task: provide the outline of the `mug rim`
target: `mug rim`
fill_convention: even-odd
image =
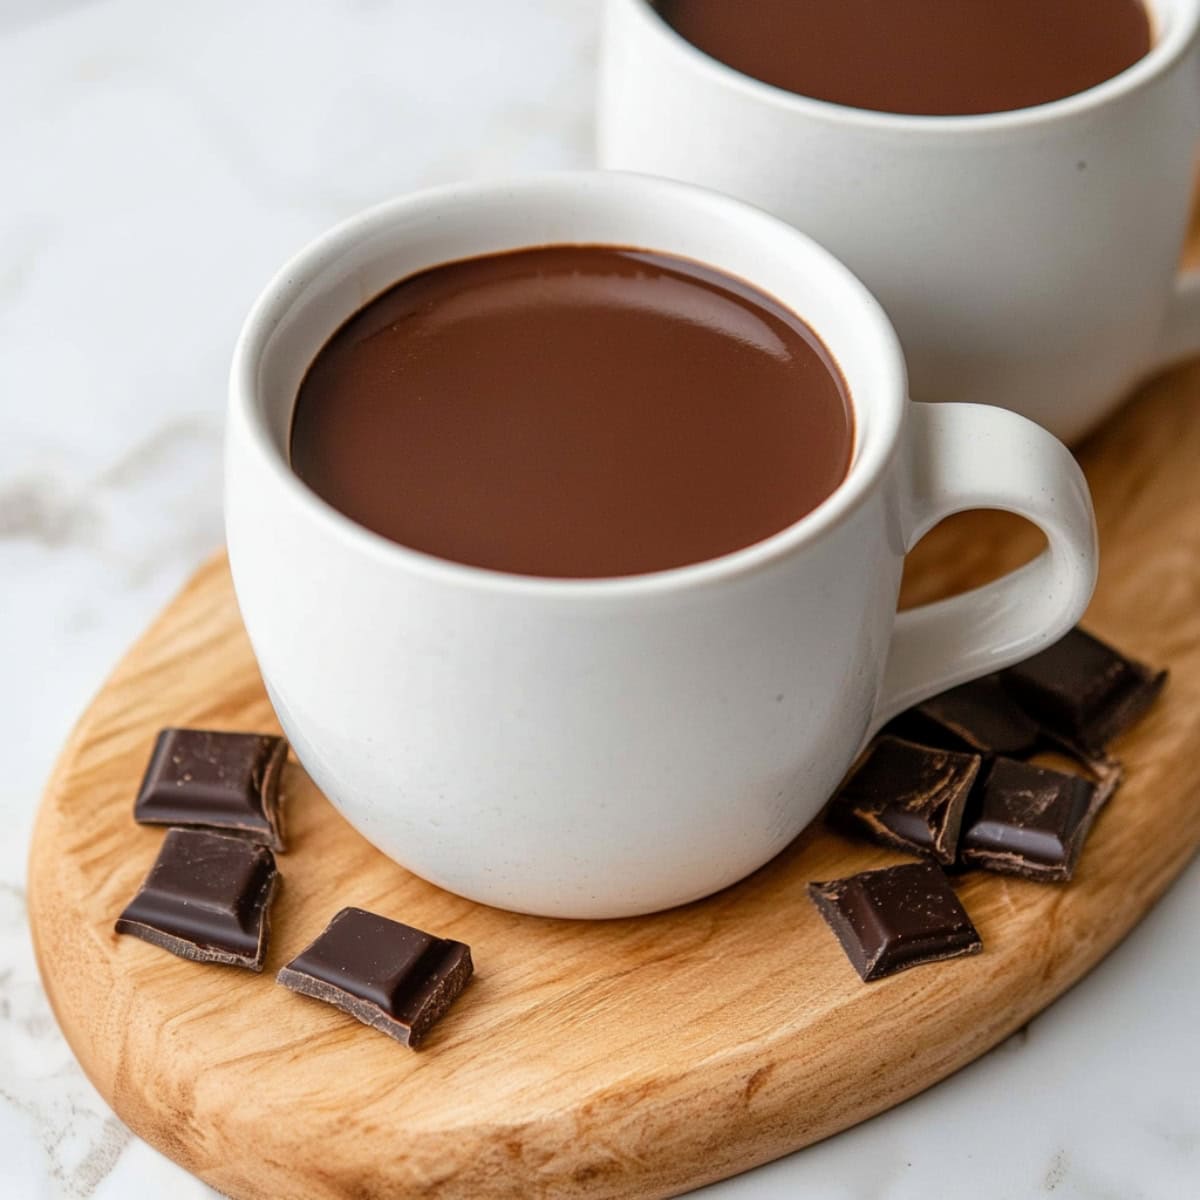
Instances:
[[[935,135],[999,133],[1034,127],[1089,112],[1149,85],[1184,57],[1200,33],[1200,0],[1144,0],[1152,20],[1161,20],[1159,10],[1165,2],[1177,10],[1175,18],[1142,58],[1116,75],[1082,91],[1038,105],[995,112],[949,115],[896,113],[856,107],[795,93],[742,72],[697,47],[671,26],[657,10],[654,0],[609,0],[633,8],[650,37],[659,38],[689,59],[692,65],[753,98],[795,113],[882,132],[918,133]]]
[[[907,370],[898,337],[879,302],[850,269],[816,241],[760,208],[711,189],[650,175],[608,170],[566,170],[437,186],[407,193],[353,214],[310,241],[280,267],[256,299],[243,324],[233,353],[229,389],[231,411],[226,439],[245,434],[251,442],[260,467],[300,510],[320,521],[328,531],[372,557],[436,581],[508,594],[625,597],[677,591],[730,580],[765,568],[815,542],[851,516],[875,491],[896,451],[908,409]],[[260,391],[260,364],[273,334],[293,306],[300,304],[319,271],[353,245],[415,214],[451,202],[469,201],[483,209],[502,196],[529,195],[555,188],[605,190],[614,195],[649,191],[662,201],[709,208],[721,236],[781,237],[822,269],[838,274],[857,309],[853,321],[864,343],[863,353],[876,356],[883,379],[873,408],[870,439],[862,438],[862,407],[848,383],[846,389],[854,426],[854,452],[848,470],[829,496],[808,513],[768,537],[719,556],[656,571],[617,576],[570,578],[519,574],[454,561],[408,547],[371,530],[333,507],[296,475],[276,439]],[[820,323],[797,313],[823,341]],[[330,327],[328,337],[353,313],[347,313]],[[747,279],[751,285],[774,297],[772,289]],[[540,244],[568,244],[568,239],[556,238]],[[715,270],[733,273],[711,262]]]

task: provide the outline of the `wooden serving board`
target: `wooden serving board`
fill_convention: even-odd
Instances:
[[[1116,748],[1128,767],[1127,783],[1097,823],[1072,885],[1042,885],[988,874],[964,877],[960,893],[986,944],[982,956],[922,968],[864,987],[805,897],[805,883],[896,861],[898,857],[813,828],[755,876],[711,899],[655,917],[592,923],[534,919],[480,906],[431,887],[376,852],[339,817],[294,762],[283,778],[292,837],[264,975],[182,961],[142,942],[113,935],[113,921],[154,861],[163,833],[133,823],[131,803],[156,732],[167,723],[265,732],[276,727],[235,607],[224,557],[208,563],[139,641],[87,711],[64,750],[41,807],[30,860],[30,915],[43,978],[63,1030],[94,1084],[135,1132],[220,1190],[236,1198],[559,1197],[665,1196],[735,1173],[831,1134],[901,1101],[970,1061],[1030,1019],[1106,954],[1151,906],[1200,845],[1200,802],[1193,763],[1200,736],[1200,363],[1155,381],[1081,453],[1097,500],[1104,556],[1102,578],[1087,624],[1131,653],[1173,670],[1166,694],[1147,719]],[[359,905],[472,945],[478,975],[421,1052],[414,1053],[329,1008],[276,986],[273,974],[345,904]],[[979,514],[944,526],[913,557],[907,598],[926,600],[1018,562],[1036,549],[1036,535],[1006,519]]]

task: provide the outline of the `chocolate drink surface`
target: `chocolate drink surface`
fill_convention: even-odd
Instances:
[[[316,493],[354,521],[404,546],[452,561],[523,575],[569,578],[626,576],[709,560],[758,542],[805,516],[832,493],[848,472],[854,424],[841,374],[815,333],[785,306],[737,279],[691,261],[651,252],[596,246],[554,246],[484,256],[434,267],[397,283],[347,321],[318,353],[299,388],[291,434],[291,466]]]
[[[960,115],[1008,111],[1051,102],[1088,89],[1122,72],[1147,54],[1153,41],[1150,17],[1141,0],[744,0],[662,0],[656,5],[665,20],[701,51],[743,73],[798,94],[853,107],[905,114]]]

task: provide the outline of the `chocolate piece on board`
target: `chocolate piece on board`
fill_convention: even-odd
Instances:
[[[169,728],[159,734],[135,803],[134,816],[139,823],[215,829],[267,845],[279,853],[285,849],[278,800],[279,781],[288,750],[285,740],[279,736]]]
[[[889,725],[889,731],[907,739],[924,744],[991,755],[999,754],[1023,758],[1038,748],[1041,732],[1037,722],[1021,708],[996,674],[957,687],[933,697],[901,714]]]
[[[1072,877],[1087,835],[1099,811],[1115,791],[1122,773],[1114,763],[1094,779],[1036,764],[998,758],[991,766],[963,827],[959,853],[963,864],[1041,881],[1066,882]]]
[[[946,865],[956,860],[960,827],[970,793],[981,766],[981,756],[918,745],[893,736],[882,736],[874,742],[832,802],[828,815],[829,823],[839,829],[909,853],[929,856]]]
[[[463,988],[474,970],[469,947],[459,942],[437,938],[418,930],[358,908],[342,908],[319,937],[279,972],[276,980],[291,990],[335,1006],[364,1023],[416,1049]]]
[[[914,863],[869,871],[844,879],[808,884],[810,898],[833,930],[851,962],[865,982],[880,979],[917,965],[981,952],[982,941],[941,869],[930,863]]]
[[[1157,671],[1124,655],[1078,627],[1040,654],[1003,672],[1000,677],[1012,695],[1050,733],[1091,759],[1101,755],[1110,742],[1138,719],[1162,691],[1168,672]]]
[[[260,972],[265,958],[269,928],[269,909],[277,887],[278,875],[272,850],[241,838],[202,830],[172,828],[168,830],[157,859],[141,888],[119,917],[115,927],[119,934],[132,935],[189,960],[242,966]]]

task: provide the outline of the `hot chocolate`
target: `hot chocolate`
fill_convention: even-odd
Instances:
[[[744,0],[661,0],[657,7],[666,21],[701,50],[741,72],[795,93],[852,107],[907,114],[956,115],[997,112],[1039,105],[1084,91],[1120,73],[1146,55],[1152,43],[1151,19],[1141,0]]]
[[[519,574],[556,577],[606,577],[659,571],[724,555],[774,534],[810,512],[835,490],[847,472],[854,435],[850,407],[840,373],[820,340],[798,315],[746,283],[695,262],[642,250],[564,245],[500,253],[437,266],[398,283],[347,321],[320,351],[300,386],[291,433],[292,467],[313,490],[353,520],[407,547],[454,561]]]

